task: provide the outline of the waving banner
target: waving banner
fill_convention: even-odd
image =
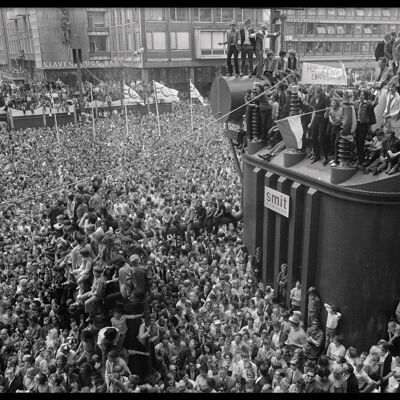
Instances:
[[[135,90],[126,85],[124,85],[124,99],[128,101],[129,104],[136,104],[136,103],[144,105],[143,100]]]
[[[329,67],[322,65],[303,62],[301,83],[306,84],[329,85],[347,86],[347,76],[342,64],[340,68]]]
[[[166,102],[179,102],[180,100],[178,96],[178,91],[174,89],[169,88],[159,82],[153,81],[154,83],[154,87],[156,91],[156,96],[158,100],[162,99]]]

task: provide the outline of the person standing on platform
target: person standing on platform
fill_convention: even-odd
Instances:
[[[317,294],[315,286],[311,286],[308,290],[308,303],[307,326],[309,327],[311,326],[314,319],[318,319],[319,321],[319,317],[321,309],[321,302],[319,297]]]
[[[227,37],[225,42],[219,43],[217,44],[222,45],[227,44],[228,53],[227,54],[227,58],[228,76],[233,76],[233,70],[231,62],[232,54],[234,57],[235,74],[237,78],[239,75],[239,69],[238,56],[240,48],[239,39],[240,35],[236,24],[233,20],[230,25],[230,29],[226,33]]]
[[[317,87],[315,94],[315,98],[311,104],[313,108],[313,112],[311,121],[308,127],[311,129],[311,133],[313,152],[314,155],[311,161],[312,164],[320,160],[320,147],[322,147],[324,157],[323,162],[324,166],[328,164],[329,160],[328,161],[329,141],[326,132],[327,120],[324,116],[324,110],[330,106],[329,101],[321,87]]]
[[[325,303],[324,306],[328,314],[326,324],[326,336],[325,349],[327,349],[330,343],[333,342],[334,337],[336,336],[338,323],[342,315],[338,311],[338,309],[336,305],[330,305],[327,303]]]
[[[255,38],[249,36],[254,33],[254,28],[251,27],[251,19],[246,19],[244,27],[240,28],[241,50],[241,69],[240,76],[243,76],[245,72],[246,56],[248,57],[248,74],[251,78],[253,74],[253,55],[255,44]]]
[[[260,30],[249,35],[250,37],[255,39],[255,51],[257,62],[257,67],[256,74],[257,78],[262,79],[263,67],[263,59],[264,39],[266,37],[276,37],[280,35],[280,32],[272,33],[273,34],[267,33],[267,28],[266,26],[262,26]]]
[[[278,302],[281,303],[285,303],[286,301],[287,281],[287,264],[285,263],[281,265],[281,269],[277,276],[278,290]]]

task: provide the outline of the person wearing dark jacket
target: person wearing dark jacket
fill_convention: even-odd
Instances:
[[[378,61],[382,58],[384,57],[384,49],[385,43],[386,42],[382,41],[378,43],[375,49],[375,57],[376,61]]]
[[[241,54],[241,70],[240,75],[243,76],[245,72],[246,56],[248,57],[248,74],[251,78],[253,71],[253,54],[255,46],[255,38],[249,36],[254,33],[254,29],[250,25],[252,20],[246,19],[244,27],[240,28]]]
[[[238,60],[239,48],[239,31],[236,29],[237,27],[236,23],[233,20],[230,25],[230,29],[226,33],[226,41],[218,44],[222,45],[226,44],[228,52],[227,53],[227,59],[228,75],[231,76],[233,75],[233,70],[231,62],[232,54],[234,58],[235,73],[238,77],[239,73],[239,65]]]
[[[358,381],[354,373],[354,367],[349,363],[345,363],[343,366],[344,377],[346,381],[347,385],[347,393],[359,393],[358,382]]]
[[[5,374],[6,380],[5,378],[4,387],[4,393],[16,393],[18,389],[19,390],[23,390],[24,388],[23,383],[21,378],[16,376],[14,367],[11,367],[6,369]]]

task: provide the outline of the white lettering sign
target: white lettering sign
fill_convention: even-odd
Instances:
[[[290,197],[283,193],[270,188],[266,186],[265,189],[264,206],[288,218],[289,216],[289,211]]]
[[[335,68],[311,63],[303,62],[302,69],[302,75],[301,82],[304,84],[311,84],[334,85],[340,85],[347,86],[347,81],[346,74],[343,67],[341,68]]]

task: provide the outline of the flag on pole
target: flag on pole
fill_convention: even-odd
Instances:
[[[302,142],[303,130],[301,122],[301,115],[295,115],[279,120],[277,120],[276,123],[279,130],[283,139],[286,149],[302,149]]]
[[[204,100],[203,98],[197,89],[191,81],[190,82],[190,95],[192,99],[195,98],[197,98],[202,104],[204,107]]]
[[[343,71],[344,81],[345,79],[345,84],[347,87],[348,83],[347,80],[347,76],[345,66],[343,62],[341,61],[340,60],[340,64]]]
[[[136,103],[144,105],[143,99],[141,98],[137,92],[125,84],[124,85],[124,99],[129,101],[128,102],[128,103],[132,103],[136,104]]]
[[[166,102],[179,102],[180,100],[178,96],[178,91],[174,89],[169,88],[162,84],[155,81],[153,81],[157,99],[161,99],[165,101]]]

